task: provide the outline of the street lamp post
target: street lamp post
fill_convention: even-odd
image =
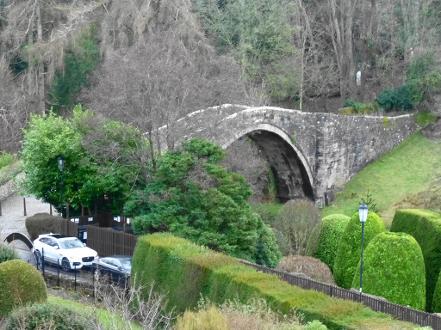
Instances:
[[[362,289],[363,271],[363,259],[364,239],[364,227],[367,219],[368,213],[368,207],[365,203],[361,203],[359,207],[359,219],[361,223],[362,227],[361,249],[360,272],[360,280],[359,289],[360,293],[362,293]]]
[[[59,171],[61,172],[61,211],[64,204],[63,202],[64,198],[64,168],[65,162],[64,157],[60,155],[57,159],[57,163]],[[63,212],[62,213],[63,215]]]

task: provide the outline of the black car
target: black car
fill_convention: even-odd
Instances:
[[[93,265],[98,276],[102,277],[103,276],[108,278],[115,282],[119,282],[122,280],[126,280],[130,277],[131,271],[131,256],[126,256],[114,255],[116,256],[102,257],[94,260]]]

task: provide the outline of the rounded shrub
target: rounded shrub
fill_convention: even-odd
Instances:
[[[60,230],[60,226],[62,218],[57,216],[53,216],[47,213],[38,213],[30,217],[26,218],[25,223],[26,228],[31,238],[31,240],[35,240],[40,234],[44,234],[52,232],[53,233],[58,233]]]
[[[19,259],[18,255],[13,248],[10,247],[6,245],[0,243],[0,263],[2,263],[10,260]]]
[[[0,316],[5,316],[15,307],[28,304],[47,301],[47,292],[44,280],[40,273],[32,266],[21,260],[11,260],[0,264]]]
[[[426,299],[425,267],[422,251],[418,243],[411,235],[404,233],[383,232],[374,237],[366,248],[364,258],[363,285],[363,291],[367,293],[383,297],[392,302],[403,305],[407,305],[417,309],[424,310]],[[353,281],[352,285],[355,289],[359,287],[360,266],[358,265]]]
[[[338,247],[333,269],[334,271],[334,278],[337,284],[345,288],[350,288],[360,258],[361,248],[361,243],[362,227],[359,218],[358,211],[351,218],[344,232]],[[369,212],[365,225],[364,246],[366,247],[371,240],[378,234],[385,231],[384,222],[375,212]]]
[[[36,304],[15,309],[6,320],[6,330],[24,329],[31,330],[43,329],[60,330],[79,330],[94,329],[93,323],[93,319],[87,317],[86,315],[75,312],[68,308],[47,303],[42,304]]]
[[[350,219],[351,218],[343,214],[333,214],[327,216],[323,218],[321,223],[319,232],[317,246],[313,254],[313,256],[319,259],[326,264],[333,270],[334,263],[338,247]]]

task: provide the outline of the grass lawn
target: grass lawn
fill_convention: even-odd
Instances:
[[[68,308],[76,312],[82,313],[91,314],[95,312],[102,327],[104,329],[112,330],[117,329],[129,329],[140,330],[143,328],[137,324],[133,322],[129,325],[121,317],[101,308],[97,308],[91,305],[86,304],[71,300],[65,299],[51,295],[48,295],[48,303]]]
[[[357,210],[360,199],[369,192],[375,202],[380,213],[385,220],[386,225],[390,225],[397,204],[406,197],[428,189],[431,183],[441,176],[441,142],[433,141],[426,138],[421,133],[416,133],[390,152],[368,165],[349,181],[341,192],[337,193],[336,199],[333,204],[323,210],[323,216],[335,213],[342,213],[350,216]]]

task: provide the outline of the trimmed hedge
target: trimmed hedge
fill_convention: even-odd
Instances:
[[[333,270],[335,258],[337,253],[338,246],[342,238],[346,228],[351,218],[343,214],[333,214],[323,218],[320,226],[320,230],[318,242],[316,250],[313,255],[315,257],[319,259],[326,264]]]
[[[26,228],[30,236],[31,240],[35,240],[40,234],[44,234],[52,232],[53,233],[59,233],[62,222],[59,221],[63,219],[58,216],[53,216],[47,213],[38,213],[25,219],[25,224]]]
[[[432,311],[432,299],[435,289],[436,284],[441,267],[441,214],[427,210],[415,209],[402,209],[396,211],[391,227],[391,231],[396,232],[404,232],[413,236],[420,245],[424,257],[426,273],[426,311]]]
[[[47,303],[42,304],[35,304],[31,306],[22,307],[14,310],[7,319],[5,330],[10,330],[23,329],[32,330],[44,329],[59,330],[90,330],[94,329],[93,319],[90,319],[90,315],[86,315],[75,312],[68,308]]]
[[[424,310],[426,299],[426,291],[425,268],[423,255],[420,247],[417,242],[411,235],[404,233],[383,232],[373,238],[365,250],[363,280],[363,291],[370,294],[383,297],[392,302],[403,305],[407,305],[417,309]],[[359,288],[360,264],[359,264],[353,280],[352,287]]]
[[[351,218],[341,238],[338,248],[333,269],[334,273],[334,278],[337,284],[342,287],[347,288],[351,287],[353,278],[360,258],[361,250],[361,237],[362,227],[359,218],[358,211]],[[365,225],[364,246],[367,247],[369,242],[378,234],[385,231],[383,220],[374,212],[369,212],[367,220]]]
[[[44,280],[40,273],[31,265],[21,260],[11,260],[0,264],[0,316],[5,316],[15,307],[33,303],[46,301],[47,297],[47,292]]]
[[[167,294],[172,308],[179,312],[196,306],[201,296],[214,303],[221,303],[227,300],[236,300],[245,303],[252,298],[264,298],[274,310],[288,314],[294,309],[304,315],[305,321],[318,319],[332,329],[353,329],[362,327],[373,328],[380,326],[395,326],[400,329],[411,328],[410,324],[392,320],[389,316],[375,312],[358,303],[332,298],[315,291],[305,290],[282,281],[275,276],[262,273],[242,264],[236,259],[193,244],[184,239],[175,237],[167,233],[139,236],[133,258],[132,279],[139,285],[143,285],[147,297],[150,286],[154,284],[159,291]]]

